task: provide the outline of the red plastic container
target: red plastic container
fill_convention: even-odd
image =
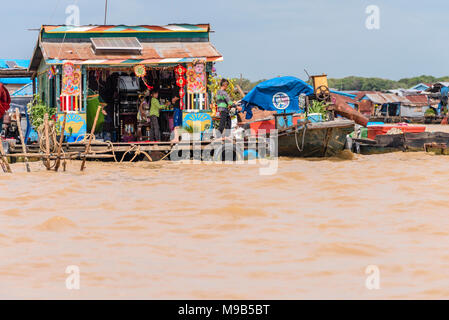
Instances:
[[[391,129],[395,128],[401,130],[402,133],[418,133],[425,132],[426,128],[425,126],[421,126],[404,124],[392,124],[388,125],[384,125],[368,126],[368,138],[374,140],[377,135],[384,135],[388,133]]]

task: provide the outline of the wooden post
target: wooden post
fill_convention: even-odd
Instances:
[[[12,173],[12,171],[9,165],[7,158],[5,156],[5,152],[3,146],[3,142],[1,138],[0,139],[0,153],[2,157],[1,159],[2,163],[2,167],[4,167],[5,174],[6,173]]]
[[[47,170],[50,170],[50,145],[49,130],[48,115],[47,112],[44,116],[44,129],[45,139],[46,157],[47,155],[46,162],[46,166]]]
[[[245,96],[245,95],[243,91],[239,85],[236,85],[236,87],[238,91],[242,97],[242,100]]]
[[[94,122],[92,127],[90,136],[89,137],[84,156],[81,167],[81,171],[84,171],[85,165],[86,160],[88,151],[89,151],[92,139],[95,133],[95,130],[99,114],[102,108],[101,105],[99,105],[97,110]]]
[[[20,118],[20,113],[18,108],[16,108],[16,120],[19,133],[21,142],[22,148],[23,153],[27,153],[26,147],[23,135]],[[26,157],[25,156],[25,160],[27,172],[31,172],[31,170],[28,162],[28,158]]]
[[[66,124],[67,114],[68,113],[64,112],[64,116],[63,123],[61,128],[60,139],[57,151],[57,158],[55,166],[55,172],[57,172],[59,168],[60,164],[60,159],[63,141],[64,141],[65,129]]]

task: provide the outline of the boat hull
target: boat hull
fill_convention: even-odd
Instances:
[[[335,156],[345,148],[346,140],[347,135],[354,131],[354,122],[349,120],[336,120],[327,122],[315,123],[309,123],[297,126],[280,131],[278,135],[278,155],[288,157],[302,157],[306,158],[315,157],[321,158]]]

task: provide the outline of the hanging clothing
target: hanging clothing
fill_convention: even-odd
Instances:
[[[101,103],[104,103],[103,99],[101,98],[99,94],[94,91],[90,89],[88,90],[87,105],[86,115],[87,117],[87,132],[91,132],[92,127],[96,116],[97,110]],[[100,111],[95,130],[95,134],[96,133],[102,132],[103,128],[104,118],[104,114]]]
[[[5,113],[9,110],[10,106],[11,100],[9,92],[5,86],[0,81],[0,118],[2,119]],[[0,129],[1,131],[1,127]]]

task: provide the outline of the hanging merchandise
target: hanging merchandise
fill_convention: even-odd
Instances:
[[[185,86],[186,82],[185,78],[181,76],[177,79],[176,83],[178,87],[183,88]]]
[[[55,66],[51,66],[49,69],[47,75],[48,73],[48,78],[49,80],[54,79],[52,78],[56,75],[57,71]]]
[[[146,67],[143,65],[136,65],[134,68],[134,72],[137,77],[142,78],[146,76]]]
[[[178,65],[174,70],[176,75],[181,76],[183,76],[187,71],[187,70],[184,66],[180,65]]]
[[[206,77],[205,62],[201,60],[195,60],[192,64],[188,66],[187,73],[187,89],[189,94],[202,94],[206,93]]]
[[[179,88],[180,106],[181,110],[183,110],[184,106],[184,98],[186,94],[184,88],[186,84],[186,80],[184,77],[185,73],[186,75],[187,70],[184,66],[180,65],[178,65],[174,70],[177,79],[176,83]]]
[[[146,71],[146,67],[143,65],[137,65],[134,67],[134,71],[135,75],[141,79],[147,88],[147,89],[151,91],[155,87],[148,85],[145,79],[145,77],[147,73]]]
[[[186,84],[186,80],[184,76],[187,71],[187,69],[181,65],[178,65],[174,70],[177,79],[176,83],[179,88],[180,106],[181,110],[183,110],[184,106],[184,98],[186,93],[184,89],[184,88]]]

